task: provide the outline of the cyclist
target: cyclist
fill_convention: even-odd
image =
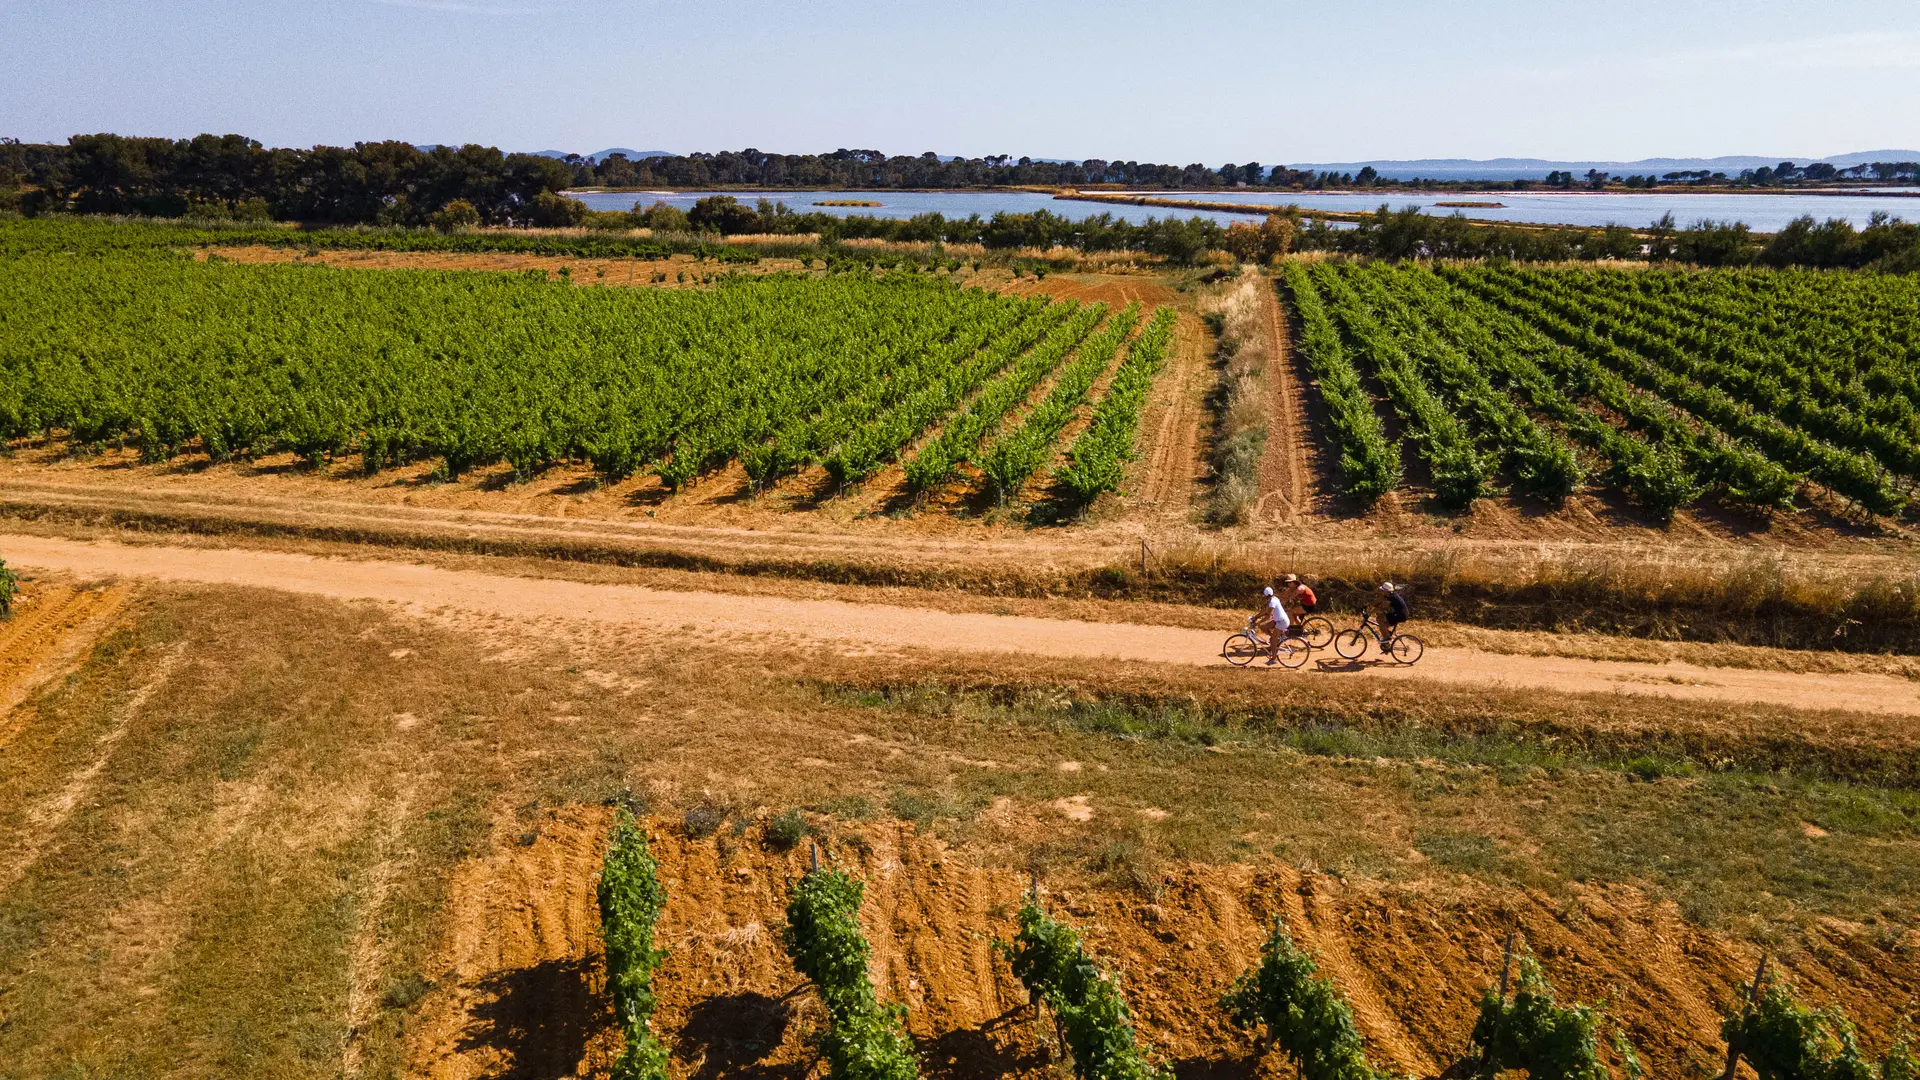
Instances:
[[[1268,635],[1269,643],[1269,657],[1267,663],[1270,667],[1277,664],[1280,644],[1290,628],[1291,622],[1283,603],[1273,587],[1269,586],[1263,590],[1266,609],[1255,615],[1255,628]]]
[[[1381,595],[1375,609],[1379,614],[1383,636],[1390,640],[1397,631],[1398,626],[1409,618],[1410,612],[1405,598],[1391,581],[1385,581],[1378,587]]]
[[[1317,611],[1317,597],[1311,589],[1294,574],[1288,573],[1281,576],[1278,580],[1283,600],[1292,602],[1298,609],[1300,620]]]

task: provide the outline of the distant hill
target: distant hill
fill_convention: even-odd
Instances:
[[[581,156],[597,164],[616,154],[622,154],[629,160],[637,160],[648,158],[672,156],[672,152],[660,150],[637,150],[616,147],[603,150],[595,153]],[[560,159],[567,157],[572,152],[557,150],[544,150],[531,152],[536,156]]]
[[[1541,179],[1553,171],[1566,171],[1581,175],[1592,169],[1619,175],[1658,174],[1675,171],[1708,170],[1736,174],[1741,170],[1775,165],[1784,160],[1803,165],[1824,161],[1840,168],[1879,161],[1920,161],[1920,150],[1877,150],[1821,157],[1784,155],[1772,156],[1743,155],[1708,158],[1651,158],[1632,161],[1559,161],[1529,158],[1380,160],[1330,163],[1288,163],[1289,169],[1352,173],[1370,165],[1382,176],[1391,179],[1490,180]]]

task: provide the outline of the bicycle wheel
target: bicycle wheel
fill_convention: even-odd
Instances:
[[[1235,634],[1228,638],[1223,646],[1222,654],[1228,662],[1236,666],[1245,666],[1266,650],[1244,632]]]
[[[1280,643],[1277,658],[1280,665],[1290,669],[1297,669],[1303,666],[1311,656],[1312,648],[1302,639],[1291,635]]]
[[[1305,639],[1310,647],[1317,649],[1325,649],[1331,644],[1335,636],[1335,630],[1330,620],[1322,616],[1311,616],[1301,621],[1299,628],[1301,636]]]
[[[1333,648],[1338,655],[1346,659],[1353,660],[1359,659],[1366,652],[1368,637],[1358,629],[1349,628],[1336,635],[1333,641]]]
[[[1424,642],[1419,637],[1409,634],[1395,635],[1391,643],[1390,654],[1395,661],[1404,665],[1410,665],[1418,661],[1424,653]]]

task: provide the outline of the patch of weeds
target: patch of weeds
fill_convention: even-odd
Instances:
[[[799,810],[790,809],[772,818],[764,829],[763,837],[767,845],[777,851],[790,851],[809,833],[809,826]]]
[[[1088,861],[1090,868],[1102,875],[1111,885],[1133,891],[1151,902],[1158,902],[1163,891],[1163,871],[1159,857],[1149,846],[1134,838],[1123,838],[1110,841],[1095,851]]]
[[[1653,781],[1670,777],[1688,777],[1694,775],[1695,770],[1692,763],[1683,759],[1673,759],[1648,755],[1641,755],[1623,762],[1620,767],[1628,775],[1642,781]]]
[[[390,981],[382,993],[381,1001],[386,1008],[403,1010],[412,1008],[434,988],[434,984],[423,976],[415,972]]]
[[[923,831],[931,827],[936,818],[942,815],[947,809],[943,800],[933,795],[898,788],[890,798],[888,804],[889,811],[896,819],[912,822]]]
[[[252,756],[262,739],[262,729],[255,724],[229,740],[221,747],[216,760],[216,773],[221,781],[231,781],[240,777],[247,762]]]
[[[726,812],[721,808],[709,803],[701,803],[685,811],[682,822],[685,833],[689,839],[705,839],[717,833],[726,818]]]
[[[870,820],[875,816],[876,810],[872,800],[864,795],[851,795],[837,798],[813,805],[810,809],[837,819],[852,822],[862,822]]]
[[[1415,848],[1434,864],[1468,874],[1485,874],[1498,872],[1503,869],[1505,861],[1493,839],[1483,834],[1438,830],[1420,830],[1416,835]]]

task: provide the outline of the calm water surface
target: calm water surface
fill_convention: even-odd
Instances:
[[[1744,222],[1757,231],[1772,233],[1803,214],[1819,219],[1840,218],[1862,227],[1877,210],[1910,220],[1920,220],[1920,198],[1911,193],[1831,196],[1783,194],[1731,195],[1695,194],[1533,193],[1390,195],[1362,193],[1292,193],[1244,190],[1213,192],[1144,192],[1140,194],[1197,201],[1275,205],[1295,204],[1308,209],[1366,211],[1385,203],[1396,209],[1412,204],[1431,214],[1461,213],[1480,219],[1535,223],[1597,226],[1615,223],[1642,228],[1669,211],[1682,226],[1704,219]],[[726,192],[749,204],[761,198],[783,202],[796,211],[903,218],[934,211],[952,219],[1003,212],[1023,213],[1043,209],[1076,220],[1104,212],[1134,223],[1170,215],[1207,217],[1223,224],[1251,220],[1248,215],[1062,200],[1036,193],[779,191],[775,192]],[[660,201],[685,209],[711,192],[582,193],[575,196],[595,210],[623,210]],[[881,207],[819,207],[815,201],[858,200],[881,202]],[[1500,202],[1502,207],[1447,208],[1434,205],[1444,201]]]

